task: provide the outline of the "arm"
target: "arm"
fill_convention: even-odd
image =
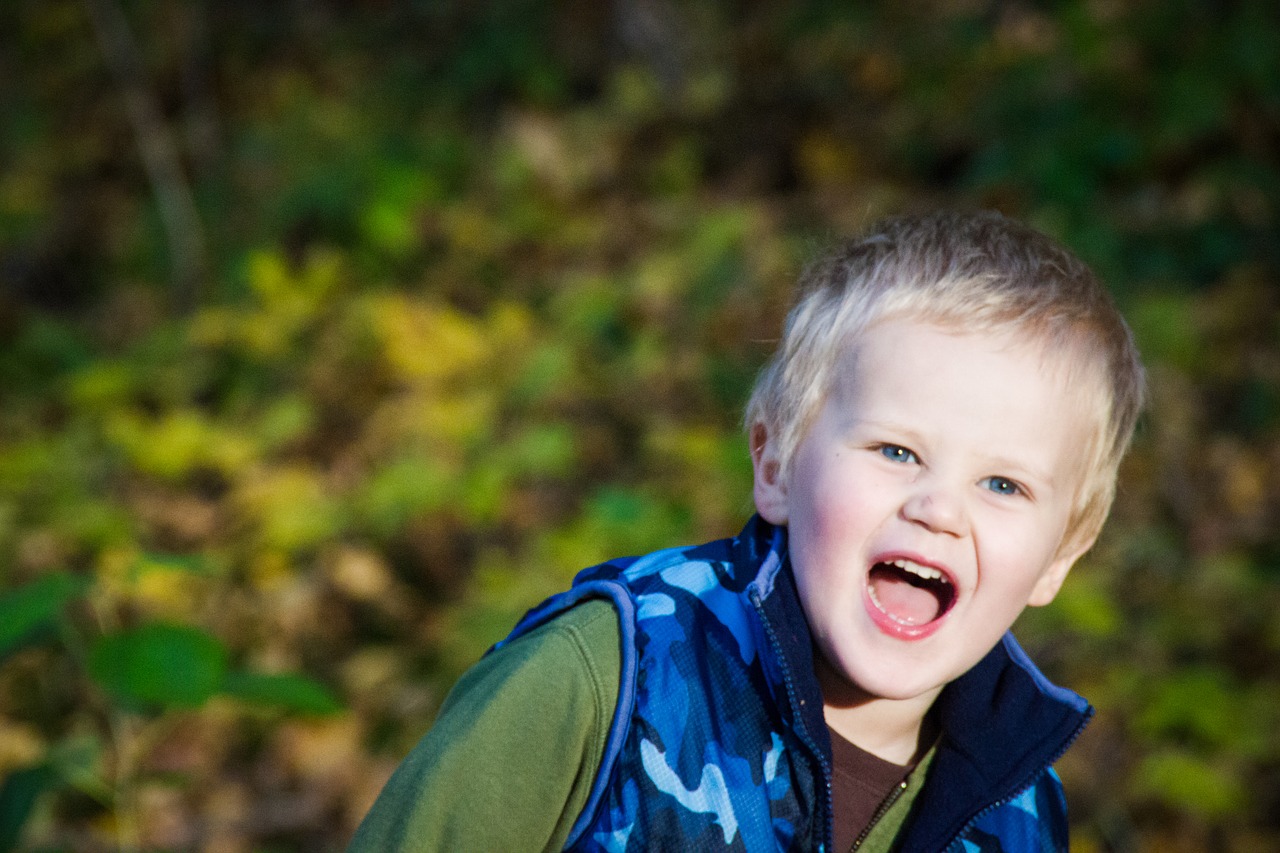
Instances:
[[[601,758],[617,698],[620,665],[618,622],[611,603],[589,601],[485,658],[463,676],[448,697],[435,724],[394,773],[355,835],[348,851],[395,851],[560,849],[586,801]]]

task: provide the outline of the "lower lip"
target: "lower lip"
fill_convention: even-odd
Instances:
[[[907,625],[895,620],[879,608],[871,597],[868,586],[863,589],[863,604],[872,621],[881,632],[895,639],[910,641],[922,640],[930,636],[938,630],[946,617],[946,613],[928,623],[920,625]]]

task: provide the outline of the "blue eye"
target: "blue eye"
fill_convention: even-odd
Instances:
[[[1021,487],[1015,482],[1006,478],[997,476],[993,476],[982,481],[986,488],[999,495],[1017,495],[1023,492]]]
[[[918,458],[913,451],[897,445],[885,444],[879,448],[880,453],[886,458],[892,461],[906,464],[918,462]]]

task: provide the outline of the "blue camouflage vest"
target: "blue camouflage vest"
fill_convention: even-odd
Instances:
[[[830,850],[830,745],[813,665],[810,638],[785,555],[785,531],[755,518],[737,538],[609,562],[581,572],[570,589],[530,611],[499,647],[589,598],[608,598],[618,611],[622,645],[620,695],[602,761],[587,804],[571,833],[565,849],[587,851],[714,850],[719,851]],[[899,840],[904,851],[953,849],[970,853],[1066,850],[1065,804],[1050,765],[1082,728],[1089,712],[1083,700],[1046,682],[1008,636],[987,659],[946,689],[938,699],[943,735],[928,778]],[[993,710],[992,692],[1003,695],[1001,708],[1031,740],[1027,748],[1009,749],[1009,735],[992,730],[992,721],[975,717]],[[983,750],[985,746],[997,773],[989,773]],[[968,727],[952,739],[949,725]]]

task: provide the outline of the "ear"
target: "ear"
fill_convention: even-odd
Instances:
[[[753,496],[757,511],[766,521],[779,526],[786,524],[788,519],[788,501],[786,485],[781,476],[782,467],[777,440],[770,434],[764,424],[758,422],[751,427],[749,438],[754,477]]]
[[[1087,541],[1075,547],[1068,553],[1058,556],[1043,571],[1032,591],[1028,601],[1028,606],[1044,606],[1053,601],[1064,582],[1071,568],[1078,559],[1093,546],[1094,538],[1090,537]]]

